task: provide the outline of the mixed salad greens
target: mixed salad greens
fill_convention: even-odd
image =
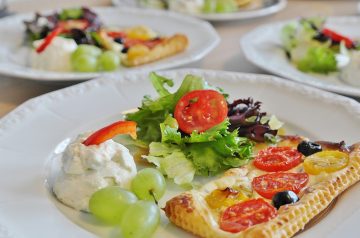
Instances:
[[[339,71],[350,63],[351,59],[351,51],[358,51],[360,47],[359,43],[330,29],[325,26],[325,19],[321,18],[310,18],[308,19],[301,19],[297,22],[293,22],[284,26],[282,29],[281,36],[283,47],[288,57],[296,66],[300,70],[304,72],[312,72],[324,74]]]
[[[252,157],[253,141],[266,142],[272,142],[276,139],[277,131],[283,125],[274,116],[268,117],[265,112],[260,111],[261,102],[254,102],[251,98],[235,100],[232,104],[227,102],[228,95],[221,90],[210,85],[202,78],[194,75],[187,75],[178,90],[172,93],[166,88],[175,85],[172,80],[151,72],[150,79],[159,96],[156,100],[145,96],[138,111],[126,115],[126,120],[137,122],[138,140],[147,143],[149,147],[149,154],[142,157],[157,166],[162,173],[173,179],[175,183],[180,184],[190,183],[193,179],[195,174],[203,176],[215,175],[224,170],[246,164]]]
[[[156,8],[163,9],[167,9],[175,11],[191,13],[225,13],[234,12],[245,6],[251,2],[251,0],[138,0],[139,4],[144,7]]]

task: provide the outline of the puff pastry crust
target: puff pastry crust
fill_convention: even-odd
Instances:
[[[122,64],[128,67],[132,67],[141,65],[156,61],[169,56],[174,55],[183,51],[187,48],[188,44],[189,44],[188,39],[185,35],[179,34],[175,34],[175,35],[169,38],[165,38],[161,43],[157,45],[148,52],[145,54],[134,57],[133,58],[125,57],[122,60]]]
[[[223,177],[214,181],[198,190],[192,190],[175,197],[168,201],[164,210],[171,222],[180,227],[192,233],[201,237],[212,238],[233,238],[252,237],[261,238],[265,237],[280,238],[291,237],[298,232],[303,229],[308,222],[327,207],[339,194],[360,180],[360,142],[350,147],[349,152],[350,161],[347,167],[328,176],[320,181],[307,186],[300,196],[300,200],[297,203],[283,206],[278,210],[278,216],[267,222],[255,225],[239,233],[231,233],[221,230],[218,224],[218,220],[209,207],[204,199],[208,192],[207,189],[216,186],[225,182],[237,181],[242,178],[246,178],[249,172],[246,166],[241,168],[231,169],[225,173]]]

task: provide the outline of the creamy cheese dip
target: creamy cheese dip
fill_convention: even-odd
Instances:
[[[35,48],[31,53],[31,67],[35,69],[64,72],[72,70],[71,63],[71,54],[76,50],[77,46],[76,42],[72,39],[68,39],[61,37],[55,37],[52,41],[42,53],[38,53],[34,50],[42,44],[44,40],[38,40],[33,42],[33,47]]]
[[[201,13],[204,5],[204,0],[171,0],[167,3],[169,4],[169,9],[175,11],[187,13]]]
[[[62,158],[63,165],[61,171],[57,177],[54,184],[53,190],[59,200],[71,207],[78,210],[88,211],[88,205],[91,195],[98,190],[107,186],[116,185],[125,188],[130,188],[131,181],[135,176],[137,172],[135,163],[128,149],[122,145],[111,140],[108,140],[99,145],[85,146],[82,142],[87,138],[89,134],[85,135],[81,135],[66,148]]]

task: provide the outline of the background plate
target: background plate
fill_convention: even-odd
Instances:
[[[281,47],[280,33],[283,26],[292,21],[285,21],[283,22],[273,23],[261,26],[246,34],[241,40],[241,45],[247,59],[254,64],[261,68],[270,72],[295,81],[345,95],[360,97],[360,87],[352,86],[344,83],[339,77],[339,73],[334,73],[327,75],[305,73],[298,70],[287,58],[284,51]],[[328,17],[326,24],[329,28],[349,36],[354,39],[360,39],[360,17]],[[359,75],[354,75],[354,77],[358,77],[360,81]],[[293,21],[298,21],[294,19]]]
[[[69,139],[84,131],[96,129],[121,118],[122,111],[139,106],[144,94],[156,95],[146,73],[137,73],[108,78],[101,78],[31,99],[0,120],[0,154],[2,159],[0,166],[0,237],[32,238],[47,237],[92,237],[96,234],[107,237],[112,230],[93,221],[88,215],[77,212],[57,202],[47,188],[45,181],[51,178],[51,172],[59,163],[58,156]],[[174,79],[177,87],[186,73],[191,73],[205,77],[211,84],[221,87],[231,95],[231,99],[247,97],[252,97],[263,102],[263,110],[275,114],[286,123],[289,130],[309,137],[315,140],[325,140],[337,141],[344,140],[348,143],[353,143],[359,140],[360,122],[360,104],[350,99],[271,76],[185,69],[165,72],[161,74]],[[357,225],[360,218],[360,183],[345,192],[329,215],[314,227],[299,235],[299,237],[357,237],[360,231]],[[194,237],[175,227],[163,216],[161,226],[154,237],[161,238]],[[169,189],[161,203],[181,191],[169,183]]]
[[[137,25],[146,25],[163,35],[171,35],[177,33],[184,33],[189,39],[189,46],[186,51],[171,57],[166,58],[147,65],[130,68],[122,67],[110,73],[122,73],[136,71],[145,71],[162,69],[175,67],[193,62],[202,58],[212,50],[220,42],[220,38],[212,26],[207,22],[195,19],[171,12],[158,11],[149,9],[123,8],[117,8],[109,7],[107,8],[91,8],[97,13],[106,26],[114,26],[127,27]],[[90,79],[106,73],[97,73],[55,72],[36,70],[29,67],[28,56],[30,48],[23,46],[25,29],[23,21],[34,18],[34,13],[11,16],[0,20],[0,74],[16,77],[42,81],[78,81]]]
[[[235,20],[255,18],[273,14],[280,11],[285,8],[286,4],[287,4],[287,0],[254,0],[247,6],[242,8],[238,11],[233,13],[225,13],[203,14],[198,14],[186,13],[188,14],[205,20],[214,21],[230,21]],[[136,7],[137,5],[135,0],[111,0],[115,6],[131,6]]]

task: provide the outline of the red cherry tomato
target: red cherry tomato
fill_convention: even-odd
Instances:
[[[236,233],[244,230],[254,225],[269,221],[270,220],[277,216],[277,210],[267,202],[260,198],[261,199],[254,199],[239,203],[227,208],[222,214],[220,218],[220,228],[225,231],[231,232],[232,233]]]
[[[195,90],[188,93],[181,98],[178,102],[175,108],[174,116],[178,123],[181,130],[186,133],[190,134],[194,131],[203,132],[224,121],[227,116],[228,109],[226,100],[222,94],[214,90]]]
[[[328,37],[332,39],[333,41],[338,42],[344,41],[345,44],[347,48],[352,48],[354,47],[354,43],[351,39],[336,32],[327,28],[324,28],[322,31],[323,34]]]
[[[270,199],[278,192],[284,191],[286,190],[290,190],[297,194],[301,191],[301,189],[305,187],[309,179],[308,174],[304,173],[285,173],[282,172],[278,173],[273,173],[267,174],[254,178],[252,182],[252,186],[255,191],[259,194],[265,198]]]
[[[56,28],[45,37],[41,45],[37,48],[36,47],[36,52],[40,54],[42,52],[49,46],[55,37],[59,35],[59,34],[63,32],[63,27],[59,26],[56,27]]]
[[[86,139],[83,143],[83,144],[87,146],[92,145],[98,145],[106,141],[107,140],[111,139],[115,136],[119,134],[128,134],[132,136],[134,138],[136,138],[136,123],[132,121],[118,121],[95,132]]]
[[[302,154],[295,149],[288,147],[269,147],[260,151],[253,162],[255,167],[264,171],[271,172],[286,171],[294,167],[295,167],[301,163]]]

